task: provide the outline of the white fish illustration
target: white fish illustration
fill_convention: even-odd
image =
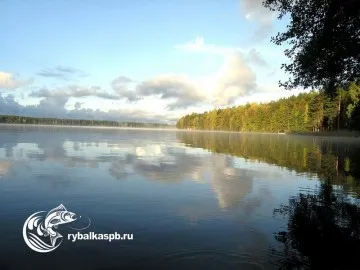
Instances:
[[[65,205],[60,204],[59,206],[49,211],[44,217],[41,213],[46,213],[45,211],[41,211],[33,214],[27,219],[24,225],[23,232],[23,236],[25,240],[29,247],[36,251],[41,252],[48,252],[53,250],[59,246],[61,242],[56,246],[57,239],[62,238],[62,235],[56,231],[59,225],[73,222],[77,219],[76,214],[68,211],[64,206]],[[49,237],[50,239],[50,245],[40,238]]]
[[[62,237],[62,235],[53,229],[57,229],[59,225],[68,223],[72,222],[76,220],[76,214],[73,213],[68,211],[67,210],[61,203],[59,206],[49,211],[45,218],[43,225],[44,235],[45,236],[50,236],[50,240],[52,245],[54,246],[58,238]]]

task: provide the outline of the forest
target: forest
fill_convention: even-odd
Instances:
[[[321,91],[313,91],[267,103],[249,103],[245,105],[228,108],[214,110],[202,113],[194,113],[181,117],[175,126],[180,129],[217,130],[247,132],[310,132],[340,130],[360,130],[360,85],[352,82],[347,89],[341,89],[337,91],[336,95],[331,96]]]
[[[159,123],[150,123],[128,122],[122,122],[102,120],[95,120],[73,119],[67,119],[49,118],[27,117],[23,116],[7,115],[0,115],[0,123],[15,124],[24,124],[47,125],[62,125],[85,126],[95,126],[118,127],[124,127],[145,128],[143,127],[150,128],[168,128],[172,127],[171,125]]]

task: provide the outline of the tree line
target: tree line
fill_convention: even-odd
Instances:
[[[330,96],[321,91],[312,91],[308,93],[302,93],[298,95],[263,104],[255,103],[249,103],[245,105],[222,109],[217,109],[202,113],[194,113],[183,116],[177,121],[176,128],[183,129],[216,130],[250,132],[298,132],[338,130],[341,129],[360,130],[360,84],[351,83],[347,89],[340,89],[335,96]]]
[[[0,115],[0,123],[17,124],[24,124],[47,125],[62,125],[85,126],[95,126],[118,127],[124,127],[145,128],[143,127],[152,128],[169,128],[173,126],[161,123],[151,123],[129,122],[122,122],[102,120],[95,120],[73,119],[69,119],[47,118],[31,117],[11,115]]]

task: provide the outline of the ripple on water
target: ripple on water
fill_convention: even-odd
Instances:
[[[248,270],[267,269],[262,264],[253,260],[251,254],[239,252],[236,253],[213,249],[188,249],[183,251],[165,253],[154,256],[152,258],[141,260],[142,264],[148,269],[224,269],[241,269]]]

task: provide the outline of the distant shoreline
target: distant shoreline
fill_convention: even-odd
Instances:
[[[360,132],[354,131],[333,131],[311,132],[288,132],[284,133],[266,132],[243,132],[233,131],[211,130],[197,130],[179,129],[175,127],[163,128],[165,127],[137,127],[115,126],[100,126],[82,125],[84,126],[76,125],[69,125],[47,124],[37,124],[15,123],[0,123],[0,127],[2,126],[25,127],[37,127],[70,128],[93,129],[98,129],[139,130],[149,130],[168,131],[187,132],[191,133],[195,132],[204,133],[219,133],[240,134],[267,135],[277,135],[287,137],[300,137],[309,138],[313,137],[325,139],[337,139],[356,140],[360,140]]]
[[[167,128],[161,127],[162,128],[150,127],[128,127],[122,126],[103,126],[79,125],[68,125],[48,124],[32,124],[20,123],[22,124],[16,123],[0,123],[0,127],[3,126],[9,126],[20,127],[24,126],[29,127],[57,127],[63,128],[61,127],[68,128],[79,128],[100,129],[117,129],[138,130],[178,130],[175,128],[171,127]]]
[[[160,123],[141,122],[133,121],[123,121],[86,119],[53,118],[45,117],[42,118],[29,116],[11,115],[0,115],[0,123],[4,124],[40,126],[48,126],[85,127],[97,127],[95,128],[104,127],[112,127],[117,128],[121,127],[138,128],[154,128],[158,129],[161,128],[166,129],[171,128],[175,128],[175,125]]]

